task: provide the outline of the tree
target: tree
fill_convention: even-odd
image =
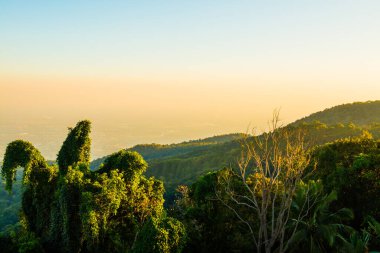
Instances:
[[[137,241],[137,237],[147,221],[154,220],[163,225],[170,233],[170,239],[176,238],[178,245],[168,242],[169,249],[164,252],[179,252],[184,235],[175,229],[171,231],[171,224],[175,228],[181,228],[182,224],[174,219],[159,220],[163,213],[163,198],[164,188],[162,182],[153,178],[146,178],[143,174],[147,168],[147,164],[142,157],[136,152],[122,150],[111,155],[105,161],[101,169],[94,172],[89,170],[91,140],[89,135],[92,124],[88,121],[80,121],[75,127],[71,129],[58,154],[57,159],[58,166],[49,166],[41,154],[31,143],[21,140],[15,141],[9,144],[5,153],[2,174],[6,181],[6,189],[11,190],[15,178],[16,168],[24,167],[21,221],[23,229],[20,233],[22,240],[18,240],[18,251],[24,251],[33,250],[51,252],[126,252],[131,251]],[[150,248],[162,244],[161,237],[155,237],[146,242]]]
[[[338,200],[333,203],[333,206],[336,210],[344,207],[348,207],[354,211],[355,216],[350,225],[357,229],[361,229],[365,219],[368,215],[372,216],[376,219],[380,219],[380,211],[379,209],[380,201],[378,197],[380,193],[380,146],[380,142],[373,139],[368,133],[364,132],[361,137],[343,139],[314,148],[312,152],[312,156],[317,165],[315,172],[312,176],[315,179],[321,179],[327,192],[334,190],[338,193]]]
[[[77,123],[75,129],[69,128],[69,133],[60,150],[57,157],[57,161],[61,172],[65,173],[69,166],[75,167],[75,165],[83,164],[87,167],[89,166],[90,158],[91,140],[89,136],[91,129],[91,124],[89,120],[85,120]]]
[[[231,170],[227,168],[217,171],[208,173],[201,177],[190,187],[184,186],[180,186],[177,190],[179,194],[174,211],[174,215],[182,221],[185,225],[188,238],[188,242],[184,250],[186,252],[233,252],[237,250],[244,252],[249,252],[253,250],[252,241],[244,239],[249,235],[245,229],[244,224],[236,217],[234,213],[221,202],[216,195],[216,189],[221,188],[225,174],[230,174]],[[242,208],[238,210],[244,212]]]
[[[30,173],[35,169],[48,167],[46,161],[38,150],[29,142],[21,140],[17,140],[8,144],[4,157],[2,169],[2,176],[6,181],[6,189],[10,191],[13,183],[16,179],[16,170],[19,166],[24,168],[23,178],[23,182],[26,183],[28,182]]]
[[[245,138],[242,142],[242,150],[241,157],[238,162],[238,171],[232,171],[233,175],[228,174],[224,179],[225,188],[218,191],[217,197],[248,227],[252,239],[258,252],[264,251],[268,253],[275,251],[283,252],[287,249],[289,240],[293,237],[297,228],[297,224],[293,227],[293,231],[287,231],[291,212],[291,206],[297,187],[305,175],[305,169],[309,166],[310,160],[304,140],[304,134],[301,130],[296,131],[292,128],[287,128],[279,126],[279,112],[274,112],[273,118],[269,125],[269,131],[260,137]],[[305,204],[301,210],[297,223],[311,210],[309,206]],[[236,185],[236,177],[240,183]],[[226,194],[228,198],[223,197]]]
[[[136,243],[132,252],[135,253],[167,253],[171,252],[176,253],[180,253],[185,245],[186,241],[186,233],[185,228],[183,224],[177,220],[173,218],[154,218],[152,217],[144,226],[138,236]],[[154,241],[158,243],[152,244],[151,242]]]
[[[348,245],[353,246],[353,244],[347,243],[345,236],[351,234],[355,231],[350,227],[343,223],[350,220],[353,218],[353,212],[347,208],[342,208],[336,211],[331,210],[330,206],[332,202],[337,200],[337,193],[334,191],[328,194],[324,194],[322,182],[310,180],[307,184],[301,183],[297,188],[296,193],[293,199],[292,208],[292,212],[296,216],[290,220],[289,226],[298,227],[293,231],[296,231],[289,242],[287,250],[294,252],[304,252],[306,251],[311,253],[328,252],[336,252],[338,249]],[[308,213],[301,219],[296,215],[302,212],[302,208],[304,204],[309,202],[312,200]],[[363,245],[356,244],[358,248]]]

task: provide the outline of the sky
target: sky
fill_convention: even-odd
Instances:
[[[16,139],[30,140],[48,159],[54,159],[67,133],[67,127],[73,126],[81,119],[92,120],[93,159],[139,143],[171,143],[234,132],[245,132],[249,126],[264,129],[274,110],[280,108],[284,125],[312,113],[338,104],[379,99],[380,89],[380,1],[321,0],[215,1],[207,0],[177,1],[115,1],[92,0],[38,1],[0,0],[0,157],[4,154],[7,143]]]

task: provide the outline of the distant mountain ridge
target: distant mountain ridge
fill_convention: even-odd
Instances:
[[[332,107],[319,112],[314,113],[306,117],[299,119],[290,125],[298,125],[303,122],[310,123],[317,121],[330,125],[341,123],[346,124],[352,123],[358,126],[365,126],[369,125],[373,123],[380,123],[380,100],[375,100],[377,101],[358,102],[344,104]]]
[[[174,156],[184,155],[191,152],[205,150],[211,147],[211,146],[239,139],[245,134],[239,133],[231,133],[233,134],[218,135],[201,139],[187,141],[175,144],[154,144],[156,143],[148,144],[139,144],[126,150],[135,151],[139,153],[143,156],[145,160],[162,159]],[[100,166],[107,156],[92,161],[90,166],[93,171]]]
[[[244,134],[240,133],[232,133],[234,134],[216,135],[218,136],[208,137],[203,139],[193,140],[183,142],[176,144],[169,144],[165,145],[157,144],[140,144],[133,147],[130,149],[145,155],[145,159],[163,158],[168,157],[175,155],[182,155],[195,150],[201,150],[210,146],[227,142],[235,140],[242,138]]]

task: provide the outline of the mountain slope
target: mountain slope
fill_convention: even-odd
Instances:
[[[238,140],[228,142],[216,145],[204,150],[194,151],[187,154],[158,159],[148,159],[149,167],[146,173],[150,176],[154,176],[164,181],[168,192],[173,191],[178,184],[191,184],[201,175],[207,172],[220,169],[229,166],[236,167],[236,162],[239,157],[240,151],[240,144]],[[353,127],[350,125],[328,126],[324,124],[316,123],[313,123],[301,126],[307,130],[306,142],[312,145],[319,145],[339,139],[349,137],[357,137],[361,135],[364,130],[368,131],[376,138],[380,138],[380,127],[367,128]]]
[[[153,159],[165,159],[174,156],[179,156],[187,154],[193,152],[198,152],[210,149],[213,146],[224,143],[239,139],[244,135],[240,133],[234,133],[232,134],[220,135],[206,138],[204,139],[193,140],[179,143],[177,144],[169,144],[165,145],[157,144],[140,144],[133,147],[128,150],[136,151],[142,155],[145,160],[149,161]],[[91,170],[97,169],[105,159],[106,157],[99,158],[91,162]]]
[[[341,123],[346,124],[352,123],[358,126],[364,126],[380,122],[380,100],[375,101],[358,102],[340,105],[329,108],[319,112],[314,113],[308,116],[298,120],[293,123],[295,125],[305,122],[310,123],[315,121],[319,121],[329,125]]]

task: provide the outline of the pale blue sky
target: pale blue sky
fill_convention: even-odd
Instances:
[[[355,61],[379,52],[380,1],[306,1],[180,1],[7,1],[1,0],[0,5],[1,56],[0,61],[2,71],[46,72],[85,75],[102,74],[123,75],[127,74],[136,75],[160,72],[208,71],[229,70],[235,73],[241,69],[264,65],[269,69],[272,63],[281,64],[304,65],[304,61],[329,62],[339,63],[340,58],[351,58]]]

